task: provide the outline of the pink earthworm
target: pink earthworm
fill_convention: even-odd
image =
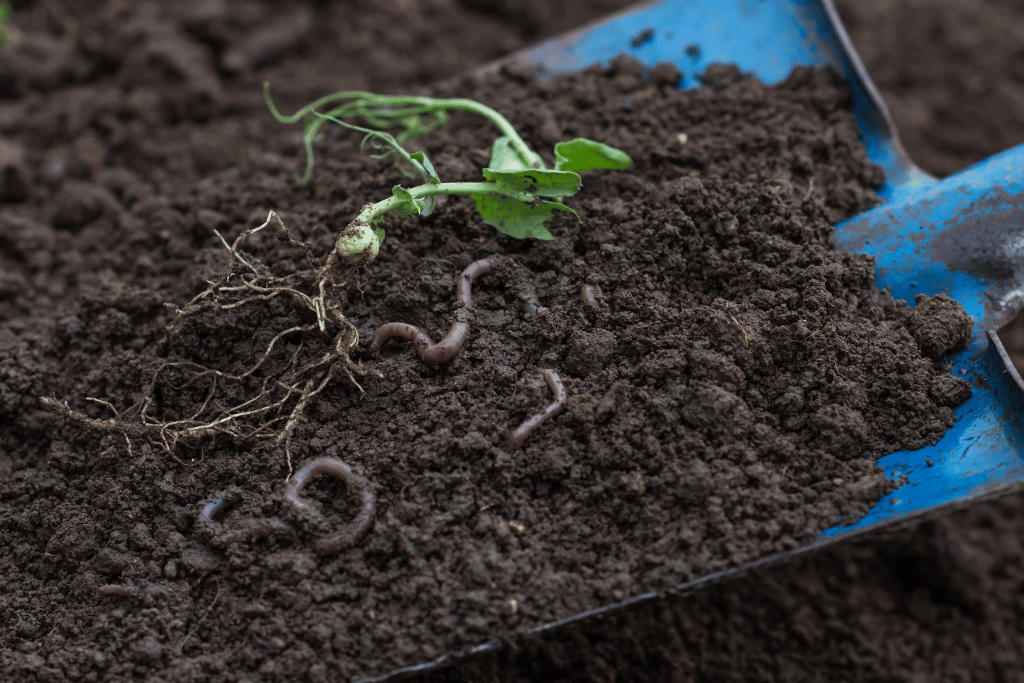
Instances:
[[[520,425],[513,433],[506,444],[508,448],[512,449],[520,447],[529,435],[543,424],[559,414],[564,408],[567,398],[567,392],[557,372],[551,368],[543,371],[543,377],[556,400],[541,412],[534,415]]]
[[[376,509],[376,497],[366,481],[357,476],[347,464],[339,459],[327,457],[315,460],[309,463],[297,472],[286,489],[284,497],[293,512],[306,513],[312,510],[311,506],[300,498],[301,493],[312,478],[319,475],[329,475],[341,480],[354,489],[362,489],[362,508],[354,520],[340,532],[322,539],[315,546],[318,553],[331,554],[356,545],[373,527]]]
[[[411,342],[420,360],[427,366],[436,366],[448,362],[460,351],[468,336],[469,322],[456,320],[452,324],[446,337],[435,344],[426,332],[410,324],[393,322],[381,326],[374,332],[365,352],[366,357],[371,357],[377,354],[390,339],[399,338]],[[490,270],[491,264],[485,259],[473,263],[464,270],[460,276],[457,288],[457,301],[462,306],[468,308],[471,303],[471,288],[476,279]]]

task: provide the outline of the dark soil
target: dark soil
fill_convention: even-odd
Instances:
[[[1024,681],[1024,616],[1021,530],[1024,526],[1024,507],[1017,495],[871,541],[835,548],[799,563],[712,587],[685,599],[674,598],[562,633],[521,641],[518,649],[490,655],[456,669],[416,679],[428,681],[736,681],[827,681],[831,682]]]
[[[877,176],[856,148],[841,89],[823,73],[802,72],[774,91],[719,69],[708,90],[680,95],[645,81],[625,63],[612,77],[588,73],[566,94],[549,84],[505,83],[498,92],[457,87],[505,110],[542,151],[562,136],[586,134],[626,148],[638,162],[631,172],[590,176],[576,201],[586,224],[576,237],[545,245],[519,245],[480,226],[466,202],[450,201],[435,219],[396,227],[346,307],[364,338],[380,321],[409,320],[441,333],[450,321],[455,276],[474,258],[499,255],[496,268],[475,287],[473,333],[462,355],[440,370],[426,370],[400,345],[372,363],[387,379],[365,379],[366,399],[341,382],[323,397],[298,433],[297,461],[337,453],[374,482],[382,504],[376,528],[358,549],[333,559],[312,555],[317,528],[224,551],[197,520],[202,504],[237,486],[245,501],[224,516],[223,528],[279,514],[284,465],[280,449],[208,444],[191,469],[113,438],[102,441],[41,412],[34,398],[51,393],[100,418],[111,413],[83,402],[88,395],[129,407],[159,363],[165,300],[182,304],[221,268],[225,252],[208,234],[214,226],[232,235],[278,208],[293,231],[324,249],[367,196],[380,197],[403,178],[386,164],[359,160],[347,138],[325,144],[312,189],[292,188],[296,133],[279,130],[260,110],[254,82],[268,72],[279,98],[292,103],[341,87],[399,88],[459,71],[466,54],[436,47],[454,39],[418,27],[404,44],[386,10],[368,6],[358,15],[399,42],[366,60],[369,83],[338,77],[308,36],[281,49],[279,66],[254,76],[226,76],[226,55],[244,53],[243,29],[268,21],[256,5],[246,11],[157,22],[134,10],[92,27],[131,26],[121,61],[114,40],[77,46],[91,59],[68,59],[52,81],[12,76],[3,133],[23,146],[7,167],[3,214],[4,419],[15,426],[2,435],[4,568],[2,653],[8,679],[118,679],[156,674],[167,680],[328,678],[423,661],[438,653],[802,543],[846,514],[852,520],[889,485],[869,457],[934,440],[949,421],[944,406],[963,393],[921,358],[905,325],[908,311],[874,292],[867,260],[829,252],[826,223],[867,208]],[[920,669],[912,653],[937,642],[956,660],[954,637],[980,622],[1015,618],[997,591],[1016,587],[1013,548],[998,548],[997,531],[1020,523],[1012,502],[975,513],[995,531],[958,534],[962,521],[943,521],[882,544],[834,552],[790,578],[764,577],[506,654],[453,676],[524,679],[576,670],[593,679],[741,674],[801,679],[837,638],[853,643],[840,671],[875,675]],[[275,331],[303,321],[284,304],[197,318],[160,353],[234,370],[247,368]],[[476,9],[416,6],[426,16],[508,37],[479,41],[476,63],[536,35],[542,11],[496,2]],[[489,130],[467,124],[423,140],[444,178],[473,179],[487,152]],[[513,454],[499,448],[509,429],[551,400],[538,370],[560,369],[570,391],[570,408]],[[280,272],[305,268],[300,255],[266,240],[251,242],[249,251]],[[313,488],[335,525],[351,517],[344,487],[318,481]],[[935,555],[929,543],[937,529],[973,538],[974,554]],[[204,399],[167,384],[159,406],[166,420]],[[586,310],[578,293],[590,275],[603,289],[602,313]],[[1013,647],[1003,636],[989,661],[1012,677]],[[450,59],[405,60],[401,52],[423,41]],[[135,587],[134,597],[98,597],[104,582]],[[546,99],[540,114],[519,98],[533,87]],[[339,47],[361,61],[356,32]],[[919,629],[938,620],[949,628],[930,637]],[[547,306],[547,314],[525,314],[524,303]],[[61,34],[44,14],[39,33]],[[795,624],[765,632],[769,618]],[[313,38],[338,25],[317,21]],[[787,140],[769,134],[791,125]],[[722,134],[723,118],[740,129]]]

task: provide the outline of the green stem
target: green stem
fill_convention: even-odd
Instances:
[[[414,199],[420,199],[431,196],[442,195],[485,195],[498,196],[523,202],[528,204],[535,201],[536,197],[529,193],[503,188],[493,182],[454,182],[435,185],[421,185],[408,190]],[[355,220],[371,225],[388,212],[397,208],[404,200],[394,195],[384,200],[365,206]]]
[[[350,100],[345,106],[336,108],[327,115],[341,116],[359,114],[361,109],[368,108],[373,116],[396,120],[396,126],[401,118],[439,111],[445,112],[455,110],[471,112],[486,118],[502,132],[527,166],[534,168],[545,168],[542,159],[532,151],[508,120],[494,109],[473,100],[461,98],[439,98],[377,94],[364,91],[343,91],[322,97],[300,109],[290,117],[282,115],[270,98],[270,83],[266,80],[263,84],[264,99],[273,116],[280,122],[289,124],[298,122],[316,109],[341,100]],[[403,110],[375,111],[379,107],[409,107]]]

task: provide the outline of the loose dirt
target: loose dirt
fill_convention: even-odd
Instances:
[[[65,594],[65,607],[16,611],[21,637],[56,628],[112,657],[108,677],[162,669],[175,678],[239,666],[302,675],[323,666],[346,677],[381,674],[543,623],[795,547],[836,523],[855,520],[892,485],[872,459],[890,451],[933,443],[953,421],[950,408],[970,390],[922,356],[912,334],[934,342],[935,324],[874,288],[872,259],[830,251],[828,224],[875,204],[871,189],[882,177],[864,158],[842,86],[825,71],[802,70],[769,89],[725,66],[702,75],[703,90],[678,92],[679,74],[661,68],[661,84],[628,58],[610,68],[539,83],[519,73],[482,85],[465,82],[442,94],[474,97],[506,113],[538,146],[577,136],[600,139],[632,155],[634,169],[592,176],[578,201],[585,228],[549,243],[516,243],[482,226],[468,202],[446,201],[434,217],[392,226],[380,257],[353,278],[345,308],[363,340],[389,319],[411,319],[432,331],[444,328],[458,271],[482,257],[492,264],[475,286],[470,339],[458,357],[438,369],[426,368],[400,347],[367,365],[376,373],[326,388],[293,434],[292,458],[343,457],[377,490],[376,527],[358,547],[317,558],[315,539],[353,516],[354,496],[339,486],[317,484],[326,518],[314,522],[281,508],[287,464],[279,446],[205,439],[165,454],[137,434],[96,438],[76,425],[59,425],[46,453],[16,453],[46,465],[13,473],[8,544],[30,535],[40,540],[8,568],[12,601]],[[297,331],[247,381],[217,384],[201,367],[241,377],[281,331],[310,324],[287,297],[187,315],[164,343],[162,297],[189,296],[227,252],[211,239],[172,287],[145,289],[146,277],[99,288],[33,349],[40,362],[89,357],[93,387],[68,372],[45,389],[96,415],[145,403],[150,419],[188,420],[205,406],[237,405],[290,368],[312,363],[329,338]],[[359,158],[352,141],[339,136],[324,146],[313,187],[294,189],[285,164],[244,167],[168,198],[182,216],[215,210],[229,237],[274,207],[294,233],[325,251],[344,218],[403,178],[389,163]],[[447,130],[422,140],[443,179],[474,180],[495,133],[459,116]],[[547,367],[565,375],[569,409],[516,449],[505,443],[510,430],[550,400],[538,374]],[[302,271],[302,255],[271,238],[245,243],[247,262],[280,275]],[[263,154],[295,157],[295,134],[263,126]],[[61,230],[84,230],[100,220],[78,204],[57,209]],[[235,486],[242,501],[215,519],[199,510]],[[35,378],[12,367],[9,380],[30,388]],[[588,307],[580,295],[588,283],[602,294]],[[129,585],[128,597],[102,584]]]
[[[448,328],[457,273],[475,257],[503,255],[506,261],[475,288],[471,339],[462,355],[441,370],[425,370],[402,345],[369,363],[387,378],[365,382],[367,407],[344,382],[330,390],[301,429],[296,461],[337,453],[373,482],[383,503],[377,527],[352,557],[319,559],[311,552],[322,529],[308,528],[224,551],[213,543],[213,532],[283,514],[281,450],[208,445],[189,470],[144,449],[130,457],[120,439],[96,440],[39,412],[34,397],[52,393],[99,418],[112,414],[83,397],[102,397],[121,411],[134,402],[162,361],[183,358],[234,371],[247,368],[272,335],[300,321],[286,304],[243,308],[231,317],[200,316],[159,352],[166,301],[183,303],[219,271],[225,254],[208,232],[214,226],[231,236],[277,207],[291,228],[323,249],[368,195],[384,196],[402,177],[386,164],[360,160],[347,138],[325,143],[312,190],[293,190],[289,177],[298,156],[295,135],[229,112],[261,114],[252,99],[225,97],[208,114],[199,76],[184,79],[185,106],[165,94],[150,103],[155,128],[176,122],[160,148],[154,130],[124,125],[123,93],[64,110],[87,120],[84,133],[43,160],[41,140],[68,135],[24,103],[10,129],[40,132],[8,174],[16,203],[4,212],[7,319],[5,409],[16,425],[3,444],[6,465],[4,541],[16,570],[4,569],[5,661],[11,676],[123,678],[154,673],[170,680],[348,675],[363,651],[386,657],[358,660],[363,674],[428,659],[453,645],[470,643],[803,542],[842,517],[853,519],[891,485],[869,462],[872,455],[937,439],[964,389],[920,357],[907,324],[909,310],[873,293],[870,263],[828,252],[827,223],[868,207],[877,175],[857,149],[840,88],[824,74],[806,72],[772,92],[723,68],[708,75],[709,90],[680,95],[626,62],[611,75],[590,73],[571,86],[569,107],[555,88],[513,73],[498,93],[462,82],[456,90],[500,106],[541,150],[562,136],[589,135],[623,147],[638,161],[631,173],[588,176],[575,204],[586,222],[578,236],[549,245],[521,245],[496,237],[476,221],[468,204],[451,201],[433,220],[391,227],[385,253],[361,279],[347,306],[364,339],[382,321],[414,321],[436,334]],[[490,132],[463,119],[457,132],[422,140],[444,177],[469,180],[486,155]],[[539,370],[557,367],[570,390],[570,407],[513,455],[500,448],[509,430],[551,401]],[[202,403],[209,385],[180,388],[190,373],[174,368],[158,404],[166,419]],[[310,488],[335,527],[355,515],[345,486],[320,480]],[[280,273],[305,269],[300,253],[257,239],[250,253]],[[243,500],[206,529],[199,516],[203,503],[236,490]],[[55,172],[56,203],[25,179],[38,168]],[[856,353],[886,353],[895,361],[887,367],[839,351],[856,331]],[[97,597],[96,588],[109,581],[134,587],[129,597]],[[600,285],[599,311],[583,305],[581,285]],[[120,132],[126,141],[90,158],[90,135],[106,144]],[[284,81],[275,91],[299,104],[306,95]],[[388,616],[376,606],[395,597],[404,611]],[[829,444],[859,445],[870,434],[857,458]],[[540,95],[551,116],[520,99]],[[906,400],[922,421],[907,420]],[[600,566],[601,578],[579,575]],[[781,307],[795,319],[771,317]]]

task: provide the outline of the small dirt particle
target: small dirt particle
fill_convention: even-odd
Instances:
[[[569,345],[569,351],[565,361],[566,370],[574,377],[584,377],[602,371],[616,355],[617,347],[615,336],[610,330],[599,329],[592,332],[580,330],[574,331]]]
[[[94,557],[92,561],[93,569],[101,574],[110,575],[115,575],[119,574],[128,566],[132,559],[130,555],[118,551],[112,548],[107,547],[100,550]]]
[[[135,642],[131,649],[131,655],[133,660],[142,664],[153,665],[161,660],[163,653],[163,646],[155,637],[148,635]]]
[[[663,62],[651,68],[649,75],[650,82],[655,85],[659,86],[676,87],[684,75],[675,65],[667,62]]]
[[[955,407],[972,397],[972,390],[969,383],[964,379],[948,374],[942,374],[935,378],[928,393],[938,405],[949,407]]]
[[[832,404],[823,407],[810,418],[810,424],[818,433],[818,443],[825,450],[837,457],[846,460],[860,457],[866,445],[869,428],[860,411],[841,405]]]

